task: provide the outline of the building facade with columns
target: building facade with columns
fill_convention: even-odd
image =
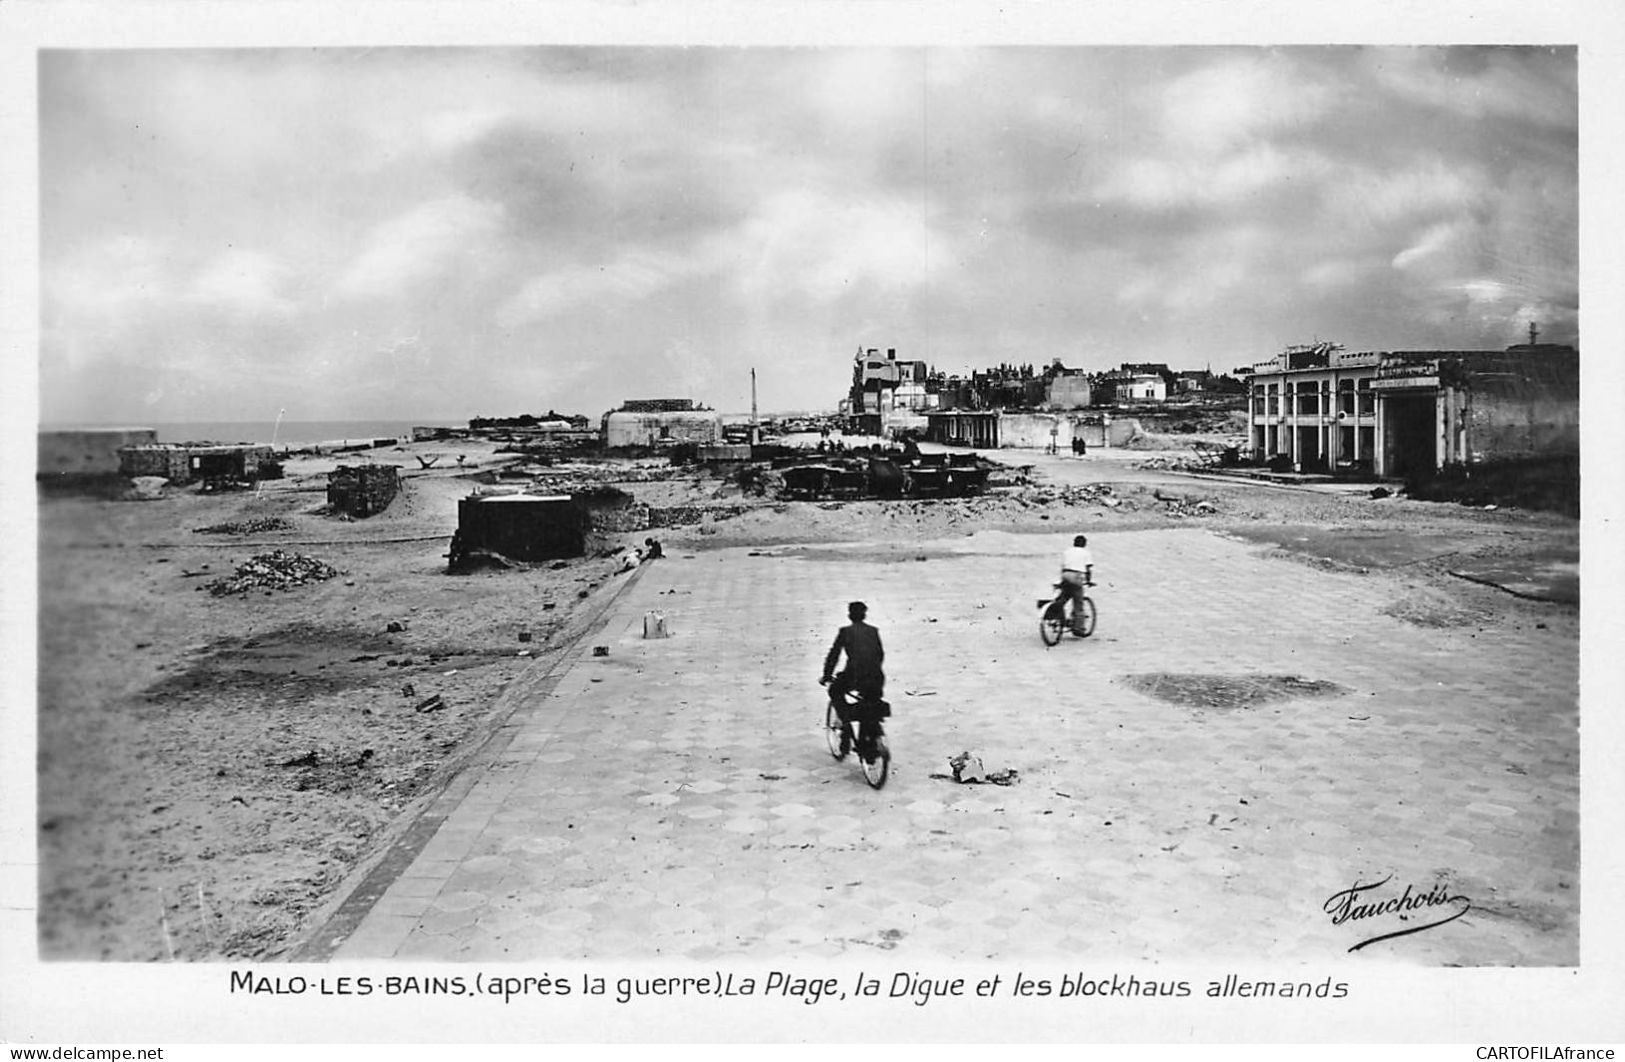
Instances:
[[[1571,346],[1525,345],[1498,351],[1347,352],[1334,344],[1293,347],[1244,371],[1249,397],[1250,446],[1256,459],[1285,461],[1297,472],[1365,472],[1388,479],[1431,473],[1449,466],[1578,452],[1578,354]]]

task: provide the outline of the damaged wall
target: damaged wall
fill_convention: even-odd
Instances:
[[[605,487],[572,495],[574,503],[585,513],[586,525],[592,531],[614,533],[643,530],[649,526],[649,505],[637,503],[632,495],[616,488]]]
[[[1462,419],[1466,432],[1466,459],[1471,463],[1580,453],[1578,356],[1572,352],[1514,351],[1465,366],[1459,382],[1467,394]]]
[[[1089,378],[1081,374],[1057,375],[1049,381],[1046,401],[1049,406],[1056,409],[1080,409],[1089,407],[1092,402],[1092,390]]]
[[[369,517],[387,509],[400,489],[399,468],[389,464],[369,464],[357,466],[339,466],[328,475],[327,503],[334,512],[360,518]]]
[[[119,473],[130,477],[147,476],[161,476],[175,482],[188,482],[198,478],[221,477],[252,479],[259,477],[262,465],[273,463],[273,451],[270,446],[255,444],[221,445],[155,444],[122,447],[118,452]]]
[[[1045,449],[1054,441],[1061,451],[1070,451],[1073,435],[1072,418],[1054,414],[1018,413],[1005,412],[1000,419],[1000,447]],[[1053,428],[1056,432],[1052,440],[1051,432]]]

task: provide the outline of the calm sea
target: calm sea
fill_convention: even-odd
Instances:
[[[160,442],[198,442],[209,441],[225,443],[246,442],[298,447],[349,440],[392,438],[409,438],[413,426],[467,427],[467,423],[438,420],[403,421],[298,421],[284,420],[278,425],[275,421],[253,422],[195,422],[173,423],[151,422],[139,426],[155,428]]]

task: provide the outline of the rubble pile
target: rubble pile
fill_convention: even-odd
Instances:
[[[592,509],[591,524],[593,530],[606,533],[626,533],[644,530],[654,525],[649,505],[641,503],[634,503],[623,507],[613,508],[596,508]]]
[[[290,521],[280,517],[265,517],[245,521],[227,522],[194,529],[194,533],[205,534],[217,534],[246,535],[266,532],[292,530],[294,526]]]
[[[1033,482],[1032,471],[1033,466],[1029,465],[1021,466],[1001,466],[990,471],[986,485],[991,488],[1002,487],[1019,487],[1028,485]]]
[[[582,493],[600,488],[610,483],[654,483],[691,477],[693,472],[667,465],[651,466],[603,466],[573,464],[567,465],[544,466],[547,470],[531,472],[530,477],[537,488],[556,493]]]
[[[1196,456],[1159,456],[1136,464],[1135,467],[1142,470],[1160,470],[1183,471],[1200,470],[1208,467],[1210,463]]]
[[[1024,491],[1020,497],[1028,505],[1064,504],[1069,505],[1102,505],[1113,509],[1123,504],[1124,499],[1116,497],[1112,485],[1104,483],[1092,483],[1082,485],[1040,488]]]
[[[708,517],[712,520],[734,518],[749,510],[749,506],[729,505],[652,507],[648,511],[648,527],[671,527],[703,523]]]
[[[285,591],[297,586],[330,579],[339,574],[333,567],[313,558],[280,550],[256,555],[237,568],[234,574],[206,585],[211,595],[220,596],[244,593],[256,589]]]
[[[1158,490],[1153,493],[1156,499],[1164,504],[1164,515],[1176,518],[1197,517],[1213,515],[1219,511],[1217,506],[1211,501],[1187,495],[1173,494]]]

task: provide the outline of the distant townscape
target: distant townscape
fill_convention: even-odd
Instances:
[[[1032,448],[1054,452],[1125,446],[1147,432],[1231,435],[1220,442],[1192,440],[1191,447],[1207,465],[1269,473],[1405,481],[1422,493],[1475,474],[1514,485],[1532,478],[1558,485],[1565,509],[1578,507],[1578,350],[1569,346],[1541,344],[1532,324],[1528,342],[1500,350],[1350,351],[1330,341],[1296,346],[1227,373],[1130,362],[1102,372],[1069,368],[1057,357],[1046,365],[1002,363],[966,373],[945,373],[890,348],[861,347],[852,359],[851,387],[823,414],[729,416],[694,398],[630,398],[598,417],[553,411],[471,419],[465,428],[415,426],[410,441],[462,438],[487,439],[541,453],[677,451],[698,459],[750,461],[749,447],[810,430],[827,440],[831,432],[968,449]],[[153,428],[49,430],[40,433],[39,474],[45,479],[112,474],[218,486],[273,477],[287,453],[350,454],[396,446],[402,438],[345,439],[296,447],[207,440],[160,444]]]

